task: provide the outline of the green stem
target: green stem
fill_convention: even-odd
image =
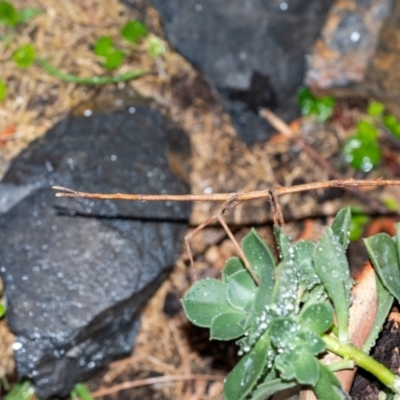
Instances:
[[[400,394],[400,378],[387,368],[359,349],[350,344],[343,344],[333,337],[326,335],[322,337],[326,344],[328,350],[346,359],[352,360],[359,366],[372,374],[382,382],[386,386],[394,392]]]
[[[333,372],[334,372],[346,369],[354,369],[355,365],[354,361],[350,360],[346,360],[345,359],[335,362],[332,363],[328,365],[326,365],[327,368]]]
[[[63,72],[58,69],[43,59],[36,59],[37,63],[45,70],[50,74],[54,76],[63,81],[86,85],[100,85],[113,84],[134,79],[138,78],[148,73],[148,70],[140,69],[142,70],[129,71],[123,74],[115,76],[109,77],[108,76],[102,77],[95,76],[93,77],[81,77]]]

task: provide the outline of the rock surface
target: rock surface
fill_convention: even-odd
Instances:
[[[130,353],[138,329],[141,310],[173,265],[178,255],[190,208],[188,204],[113,202],[98,202],[56,198],[49,185],[60,184],[88,191],[163,193],[188,193],[188,184],[170,170],[168,159],[188,148],[188,142],[183,132],[170,127],[159,112],[144,106],[136,106],[129,111],[67,118],[53,128],[41,139],[35,142],[14,160],[0,187],[0,203],[4,212],[0,217],[0,274],[4,281],[8,324],[18,336],[14,348],[19,376],[34,380],[39,397],[66,396],[76,382],[87,378],[91,372],[116,358]],[[15,192],[19,196],[17,205],[14,196]]]
[[[289,122],[297,115],[296,91],[302,83],[305,69],[305,57],[323,25],[332,0],[322,2],[317,0],[275,0],[266,2],[257,0],[226,0],[222,1],[202,0],[150,0],[161,14],[168,39],[177,50],[203,72],[208,80],[224,99],[242,140],[249,144],[268,139],[273,129],[257,114],[258,107],[269,107],[285,120]]]
[[[322,91],[330,93],[336,96],[354,96],[373,97],[382,101],[396,110],[395,113],[400,117],[400,81],[398,73],[398,65],[400,61],[400,43],[398,39],[400,30],[399,18],[400,12],[400,4],[391,0],[372,0],[368,1],[346,0],[337,0],[331,10],[321,36],[317,42],[309,62],[306,77],[306,83],[316,91]]]

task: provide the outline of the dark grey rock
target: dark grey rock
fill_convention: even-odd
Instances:
[[[209,81],[219,92],[225,101],[241,138],[249,144],[268,139],[273,129],[256,114],[259,107],[269,107],[285,120],[289,121],[297,115],[296,91],[302,83],[305,67],[305,58],[325,21],[325,17],[333,0],[322,1],[316,0],[273,0],[269,1],[255,0],[225,0],[221,1],[205,0],[150,0],[162,15],[168,39],[177,50],[196,66],[202,70]]]
[[[0,217],[0,274],[4,281],[8,324],[18,337],[14,347],[19,376],[31,378],[36,386],[38,396],[45,399],[55,395],[67,396],[75,382],[85,379],[94,371],[116,358],[130,353],[138,330],[141,310],[173,265],[178,255],[190,208],[188,204],[142,203],[136,205],[130,202],[105,203],[56,198],[49,185],[60,184],[83,190],[158,193],[166,192],[187,193],[188,185],[170,170],[166,154],[183,153],[187,157],[187,140],[181,131],[164,127],[168,124],[157,111],[144,107],[136,107],[136,113],[120,112],[107,115],[101,114],[90,117],[70,117],[51,129],[45,137],[34,143],[14,160],[1,186],[0,198],[8,211]],[[16,191],[20,201],[14,206],[9,199]]]

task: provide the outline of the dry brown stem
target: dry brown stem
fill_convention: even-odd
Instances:
[[[91,393],[92,397],[94,398],[105,397],[103,396],[114,394],[121,391],[131,389],[137,387],[148,385],[164,383],[187,380],[217,381],[223,381],[226,377],[222,375],[209,375],[192,374],[188,375],[167,375],[155,377],[128,382],[126,382],[107,388],[99,389],[98,391]]]
[[[262,198],[271,201],[271,189],[276,196],[321,189],[334,188],[368,187],[396,186],[400,186],[400,180],[387,180],[381,179],[359,180],[350,178],[348,179],[341,179],[297,185],[290,187],[275,187],[270,189],[258,191],[225,193],[203,194],[199,195],[191,194],[184,195],[164,194],[127,194],[119,193],[111,194],[91,193],[83,192],[60,186],[53,186],[53,189],[57,190],[56,197],[88,198],[92,199],[142,201],[140,202],[153,201],[218,201],[227,203],[223,208],[222,214],[243,202]]]

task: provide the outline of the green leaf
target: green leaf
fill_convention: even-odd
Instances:
[[[35,392],[34,388],[31,382],[29,381],[22,381],[22,382],[15,384],[10,392],[5,396],[5,400],[31,400]]]
[[[23,23],[28,21],[34,18],[42,13],[42,10],[38,8],[34,7],[27,7],[18,11],[18,23]]]
[[[270,398],[274,394],[293,387],[297,385],[297,382],[293,381],[288,382],[278,378],[279,379],[274,379],[259,385],[257,387],[251,396],[251,400],[264,400]]]
[[[294,250],[293,246],[290,241],[290,238],[284,233],[280,227],[275,226],[274,231],[278,245],[280,253],[280,258],[284,261],[292,261],[294,258]]]
[[[164,42],[160,39],[156,37],[152,36],[146,41],[147,51],[148,55],[153,58],[157,58],[161,56],[166,50],[166,48]]]
[[[231,306],[240,310],[244,310],[249,302],[254,300],[256,289],[256,285],[253,279],[247,270],[245,271],[239,271],[229,277],[229,279],[226,284],[226,297]]]
[[[206,279],[197,282],[191,287],[182,300],[184,310],[187,317],[193,324],[202,327],[210,327],[213,318],[218,315],[225,313],[233,312],[237,311],[229,304],[226,298],[226,283],[213,279]]]
[[[398,253],[399,239],[399,228],[396,235],[396,244],[390,236],[385,233],[380,233],[364,240],[368,253],[379,277],[384,285],[396,299],[400,299],[400,272],[397,251]]]
[[[357,215],[353,215],[351,218],[350,230],[350,234],[349,238],[351,242],[359,240],[363,235],[364,229],[369,220],[368,216],[364,214],[361,214]]]
[[[317,120],[321,121],[322,122],[327,121],[333,114],[334,106],[335,108],[336,103],[335,99],[329,96],[325,96],[320,98],[316,100],[317,116]]]
[[[292,261],[290,262],[281,262],[276,269],[275,282],[271,299],[270,311],[278,317],[285,317],[292,314],[296,314],[298,307],[297,300],[299,284],[294,265]]]
[[[351,211],[349,206],[340,210],[337,214],[333,222],[331,227],[332,231],[338,238],[340,243],[346,250],[349,243],[349,235],[351,220]]]
[[[107,36],[102,36],[95,42],[94,47],[94,53],[97,55],[106,57],[115,50],[111,37]]]
[[[228,259],[222,271],[222,278],[225,283],[229,280],[230,276],[234,274],[239,271],[246,271],[246,269],[243,263],[240,259],[236,257],[231,257],[233,258]]]
[[[383,122],[385,126],[392,134],[398,138],[400,138],[400,122],[395,116],[391,115],[388,115],[383,117]]]
[[[285,348],[293,343],[294,338],[299,331],[300,327],[298,323],[292,318],[276,318],[270,323],[269,332],[270,330],[271,341],[278,350],[278,352],[285,350]]]
[[[381,159],[381,151],[379,145],[376,141],[367,141],[358,135],[355,135],[348,140],[342,150],[342,152],[346,161],[349,165],[357,170],[368,172],[378,165]]]
[[[73,392],[77,395],[80,400],[93,400],[93,398],[89,390],[85,384],[81,383],[76,383],[73,389]]]
[[[225,313],[215,316],[212,320],[210,328],[210,339],[223,340],[230,340],[238,338],[243,335],[247,330],[243,329],[239,324],[248,315],[243,312],[236,311],[234,312]]]
[[[362,140],[371,142],[374,141],[378,138],[378,130],[376,126],[369,122],[364,120],[362,120],[358,122],[357,129],[357,134]]]
[[[125,24],[121,32],[122,37],[123,37],[128,41],[132,43],[136,43],[142,38],[148,35],[148,31],[147,27],[141,22],[136,20],[134,21],[130,21]]]
[[[107,55],[104,64],[103,64],[105,68],[110,69],[115,69],[117,68],[123,63],[124,59],[124,53],[120,50],[115,49]]]
[[[252,350],[242,358],[233,370],[229,374],[225,382],[223,392],[225,399],[234,400],[243,400],[256,384],[265,367],[267,359],[268,350],[270,343],[269,333],[267,330],[260,338]]]
[[[316,244],[314,255],[314,264],[318,274],[328,294],[334,305],[337,319],[339,340],[342,342],[347,341],[349,319],[350,297],[350,293],[352,285],[352,281],[350,277],[348,262],[343,247],[336,236],[330,228],[326,228],[323,233],[322,239]]]
[[[4,317],[6,310],[5,305],[1,303],[0,304],[0,318]]]
[[[0,102],[4,100],[6,98],[8,89],[7,88],[6,84],[0,79]]]
[[[388,315],[392,306],[394,298],[390,292],[385,288],[380,279],[378,275],[376,275],[376,283],[378,298],[378,303],[377,310],[374,321],[373,326],[362,348],[363,351],[368,354],[374,345],[377,338],[382,329]]]
[[[26,68],[30,66],[33,62],[35,59],[36,55],[36,51],[35,47],[31,44],[26,44],[17,48],[13,53],[12,57],[14,61],[19,68]]]
[[[313,255],[315,244],[310,241],[300,240],[294,246],[294,260],[295,264],[299,270],[299,274],[301,283],[309,290],[321,282],[313,264]]]
[[[314,391],[316,396],[319,400],[350,400],[350,398],[343,390],[339,380],[327,367],[320,363],[319,370],[320,368],[320,375],[318,381],[314,387]]]
[[[0,1],[0,25],[4,25],[13,26],[17,25],[18,21],[18,14],[16,10],[13,5],[6,1]]]
[[[329,303],[323,302],[325,303],[320,303],[312,304],[302,309],[302,310],[299,316],[299,323],[302,328],[310,330],[320,335],[328,331],[332,327],[334,320],[334,313],[332,307]]]
[[[252,229],[244,238],[242,242],[242,249],[251,266],[259,278],[262,284],[268,286],[272,290],[274,283],[275,263],[271,251],[254,229]]]
[[[300,330],[296,335],[296,339],[295,342],[300,344],[300,346],[307,350],[311,354],[318,355],[326,351],[326,344],[319,335],[312,331],[307,329]]]
[[[385,110],[385,107],[382,103],[374,101],[370,101],[368,105],[367,112],[367,114],[373,117],[378,117],[382,116]]]
[[[319,378],[320,370],[320,364],[315,357],[302,347],[298,345],[295,349],[286,351],[279,354],[275,359],[275,366],[281,373],[282,379],[289,380],[295,379],[299,384],[308,385],[315,385]]]

